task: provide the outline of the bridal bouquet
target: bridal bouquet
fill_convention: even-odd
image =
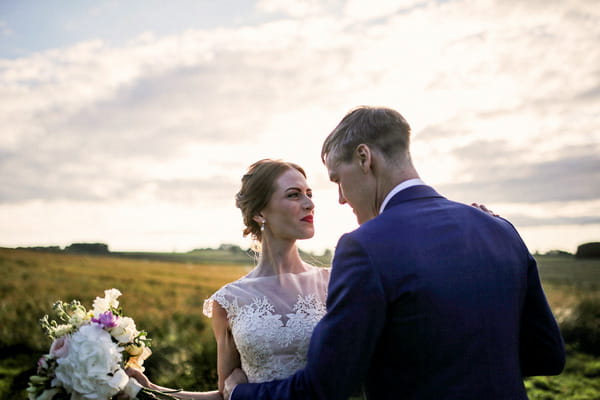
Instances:
[[[106,290],[103,298],[97,297],[93,303],[93,310],[87,311],[77,299],[67,303],[60,301],[56,302],[53,307],[59,321],[49,319],[47,314],[40,321],[43,331],[53,341],[48,354],[40,358],[36,375],[30,377],[28,390],[28,400],[109,400],[119,393],[119,398],[140,399],[175,398],[165,393],[144,388],[126,374],[124,369],[128,367],[143,370],[143,362],[151,353],[146,332],[137,330],[134,320],[123,315],[117,299],[122,293],[116,289]]]

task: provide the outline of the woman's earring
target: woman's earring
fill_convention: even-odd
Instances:
[[[265,224],[266,220],[263,220],[261,226],[260,230],[262,231],[260,232],[264,232],[265,226]]]

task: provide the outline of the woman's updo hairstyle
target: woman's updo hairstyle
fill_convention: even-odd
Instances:
[[[242,184],[240,190],[236,195],[236,206],[241,210],[245,227],[243,232],[244,236],[250,235],[256,240],[260,242],[262,238],[261,226],[252,218],[259,214],[267,205],[271,197],[275,190],[275,181],[287,170],[294,169],[298,171],[306,178],[306,174],[302,167],[294,163],[286,162],[280,160],[264,159],[254,163],[248,168],[248,172],[241,179]]]

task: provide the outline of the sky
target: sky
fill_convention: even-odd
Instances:
[[[0,247],[66,245],[75,242],[103,242],[116,251],[186,251],[228,243],[248,247],[251,240],[242,237],[242,220],[233,200],[247,167],[259,158],[276,158],[298,163],[306,169],[315,200],[315,238],[299,242],[299,248],[318,253],[334,247],[340,235],[358,227],[350,208],[338,204],[337,189],[329,180],[319,157],[322,141],[348,111],[358,105],[386,106],[398,110],[412,126],[412,157],[422,179],[451,200],[484,204],[514,224],[532,253],[557,249],[574,252],[579,244],[600,240],[600,3],[595,0],[410,0],[402,1],[380,0],[194,0],[18,1],[0,0]]]

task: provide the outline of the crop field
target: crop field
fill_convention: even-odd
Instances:
[[[39,357],[47,351],[50,344],[39,329],[38,320],[45,314],[50,313],[52,304],[57,300],[79,299],[88,309],[96,296],[102,296],[105,289],[118,288],[123,294],[119,299],[125,314],[135,319],[138,328],[148,331],[152,340],[153,355],[146,361],[147,374],[158,384],[173,387],[183,387],[189,390],[207,390],[216,388],[216,349],[209,319],[202,315],[203,301],[219,287],[246,274],[252,267],[250,259],[248,265],[203,264],[150,261],[110,257],[58,254],[0,248],[0,400],[26,399],[24,389]],[[549,301],[564,331],[569,350],[567,369],[559,377],[537,377],[526,379],[530,399],[600,399],[600,347],[594,347],[600,333],[600,260],[580,260],[567,256],[537,256],[540,273]]]

